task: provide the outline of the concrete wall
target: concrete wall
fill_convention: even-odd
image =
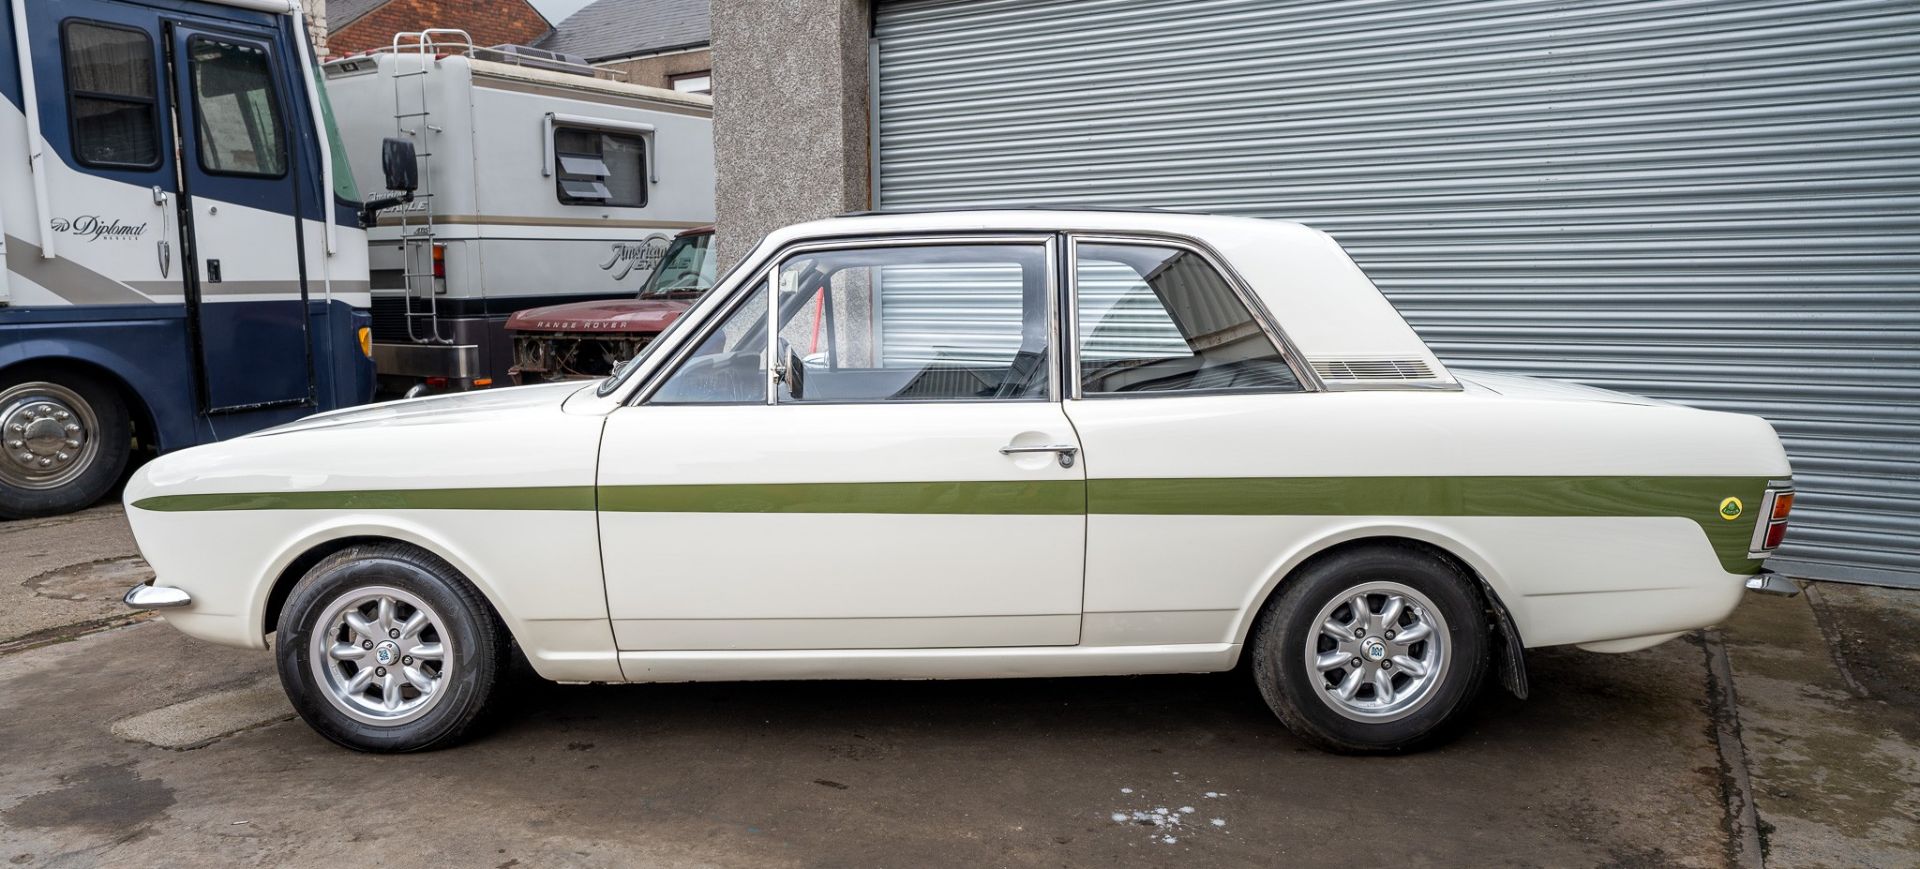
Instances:
[[[326,8],[326,0],[301,0],[302,12],[305,18],[308,36],[313,45],[316,56],[324,58],[328,55]]]
[[[711,71],[713,62],[711,49],[701,49],[604,62],[595,65],[600,67],[615,70],[626,74],[626,81],[636,84],[672,89],[672,76],[687,73]]]
[[[715,109],[714,126],[718,175],[716,252],[723,269],[737,262],[767,231],[796,222],[869,207],[868,68],[869,3],[865,0],[711,0]]]

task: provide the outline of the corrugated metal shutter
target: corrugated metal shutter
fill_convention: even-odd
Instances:
[[[890,266],[880,269],[878,290],[881,331],[881,364],[889,367],[939,362],[1006,365],[1020,349],[1022,330],[1022,273],[1018,265],[962,264],[932,266]]]
[[[883,210],[1014,203],[1150,206],[1304,220],[1334,233],[1448,363],[1548,376],[1770,418],[1788,443],[1802,495],[1782,558],[1811,574],[1920,583],[1920,274],[1920,6],[1912,2],[1594,2],[1370,0],[1340,4],[1235,0],[1001,0],[882,3],[877,13],[876,198]]]

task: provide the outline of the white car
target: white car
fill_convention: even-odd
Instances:
[[[1792,590],[1761,562],[1779,542],[1793,495],[1787,458],[1767,422],[1569,385],[1447,369],[1329,236],[1298,224],[1148,212],[979,211],[841,217],[778,230],[646,351],[609,378],[404,401],[335,413],[151,461],[126,486],[127,517],[158,580],[127,593],[133,607],[165,607],[176,628],[212,642],[273,650],[296,709],[322,735],[351,748],[401,752],[453,743],[482,715],[516,648],[544,678],[569,682],[1081,676],[1226,671],[1246,657],[1271,708],[1302,739],[1341,752],[1403,751],[1444,739],[1490,677],[1525,696],[1524,648],[1570,644],[1601,652],[1636,651],[1727,617],[1746,589]]]

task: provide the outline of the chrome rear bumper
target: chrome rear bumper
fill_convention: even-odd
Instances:
[[[122,601],[132,609],[156,609],[182,607],[192,604],[191,597],[187,592],[174,587],[142,584],[129,588]]]
[[[1789,577],[1772,571],[1763,571],[1747,579],[1745,584],[1748,591],[1790,597],[1798,595],[1801,591],[1801,586]]]

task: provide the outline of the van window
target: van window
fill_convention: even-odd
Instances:
[[[270,65],[264,50],[256,45],[195,37],[189,47],[198,149],[202,166],[208,173],[272,177],[285,175],[287,158]]]
[[[642,137],[588,129],[556,127],[554,144],[558,199],[562,204],[642,207],[647,203],[646,144]]]
[[[151,169],[160,165],[154,47],[145,31],[71,18],[63,26],[63,49],[69,114],[73,131],[73,156],[80,164],[97,167]]]

